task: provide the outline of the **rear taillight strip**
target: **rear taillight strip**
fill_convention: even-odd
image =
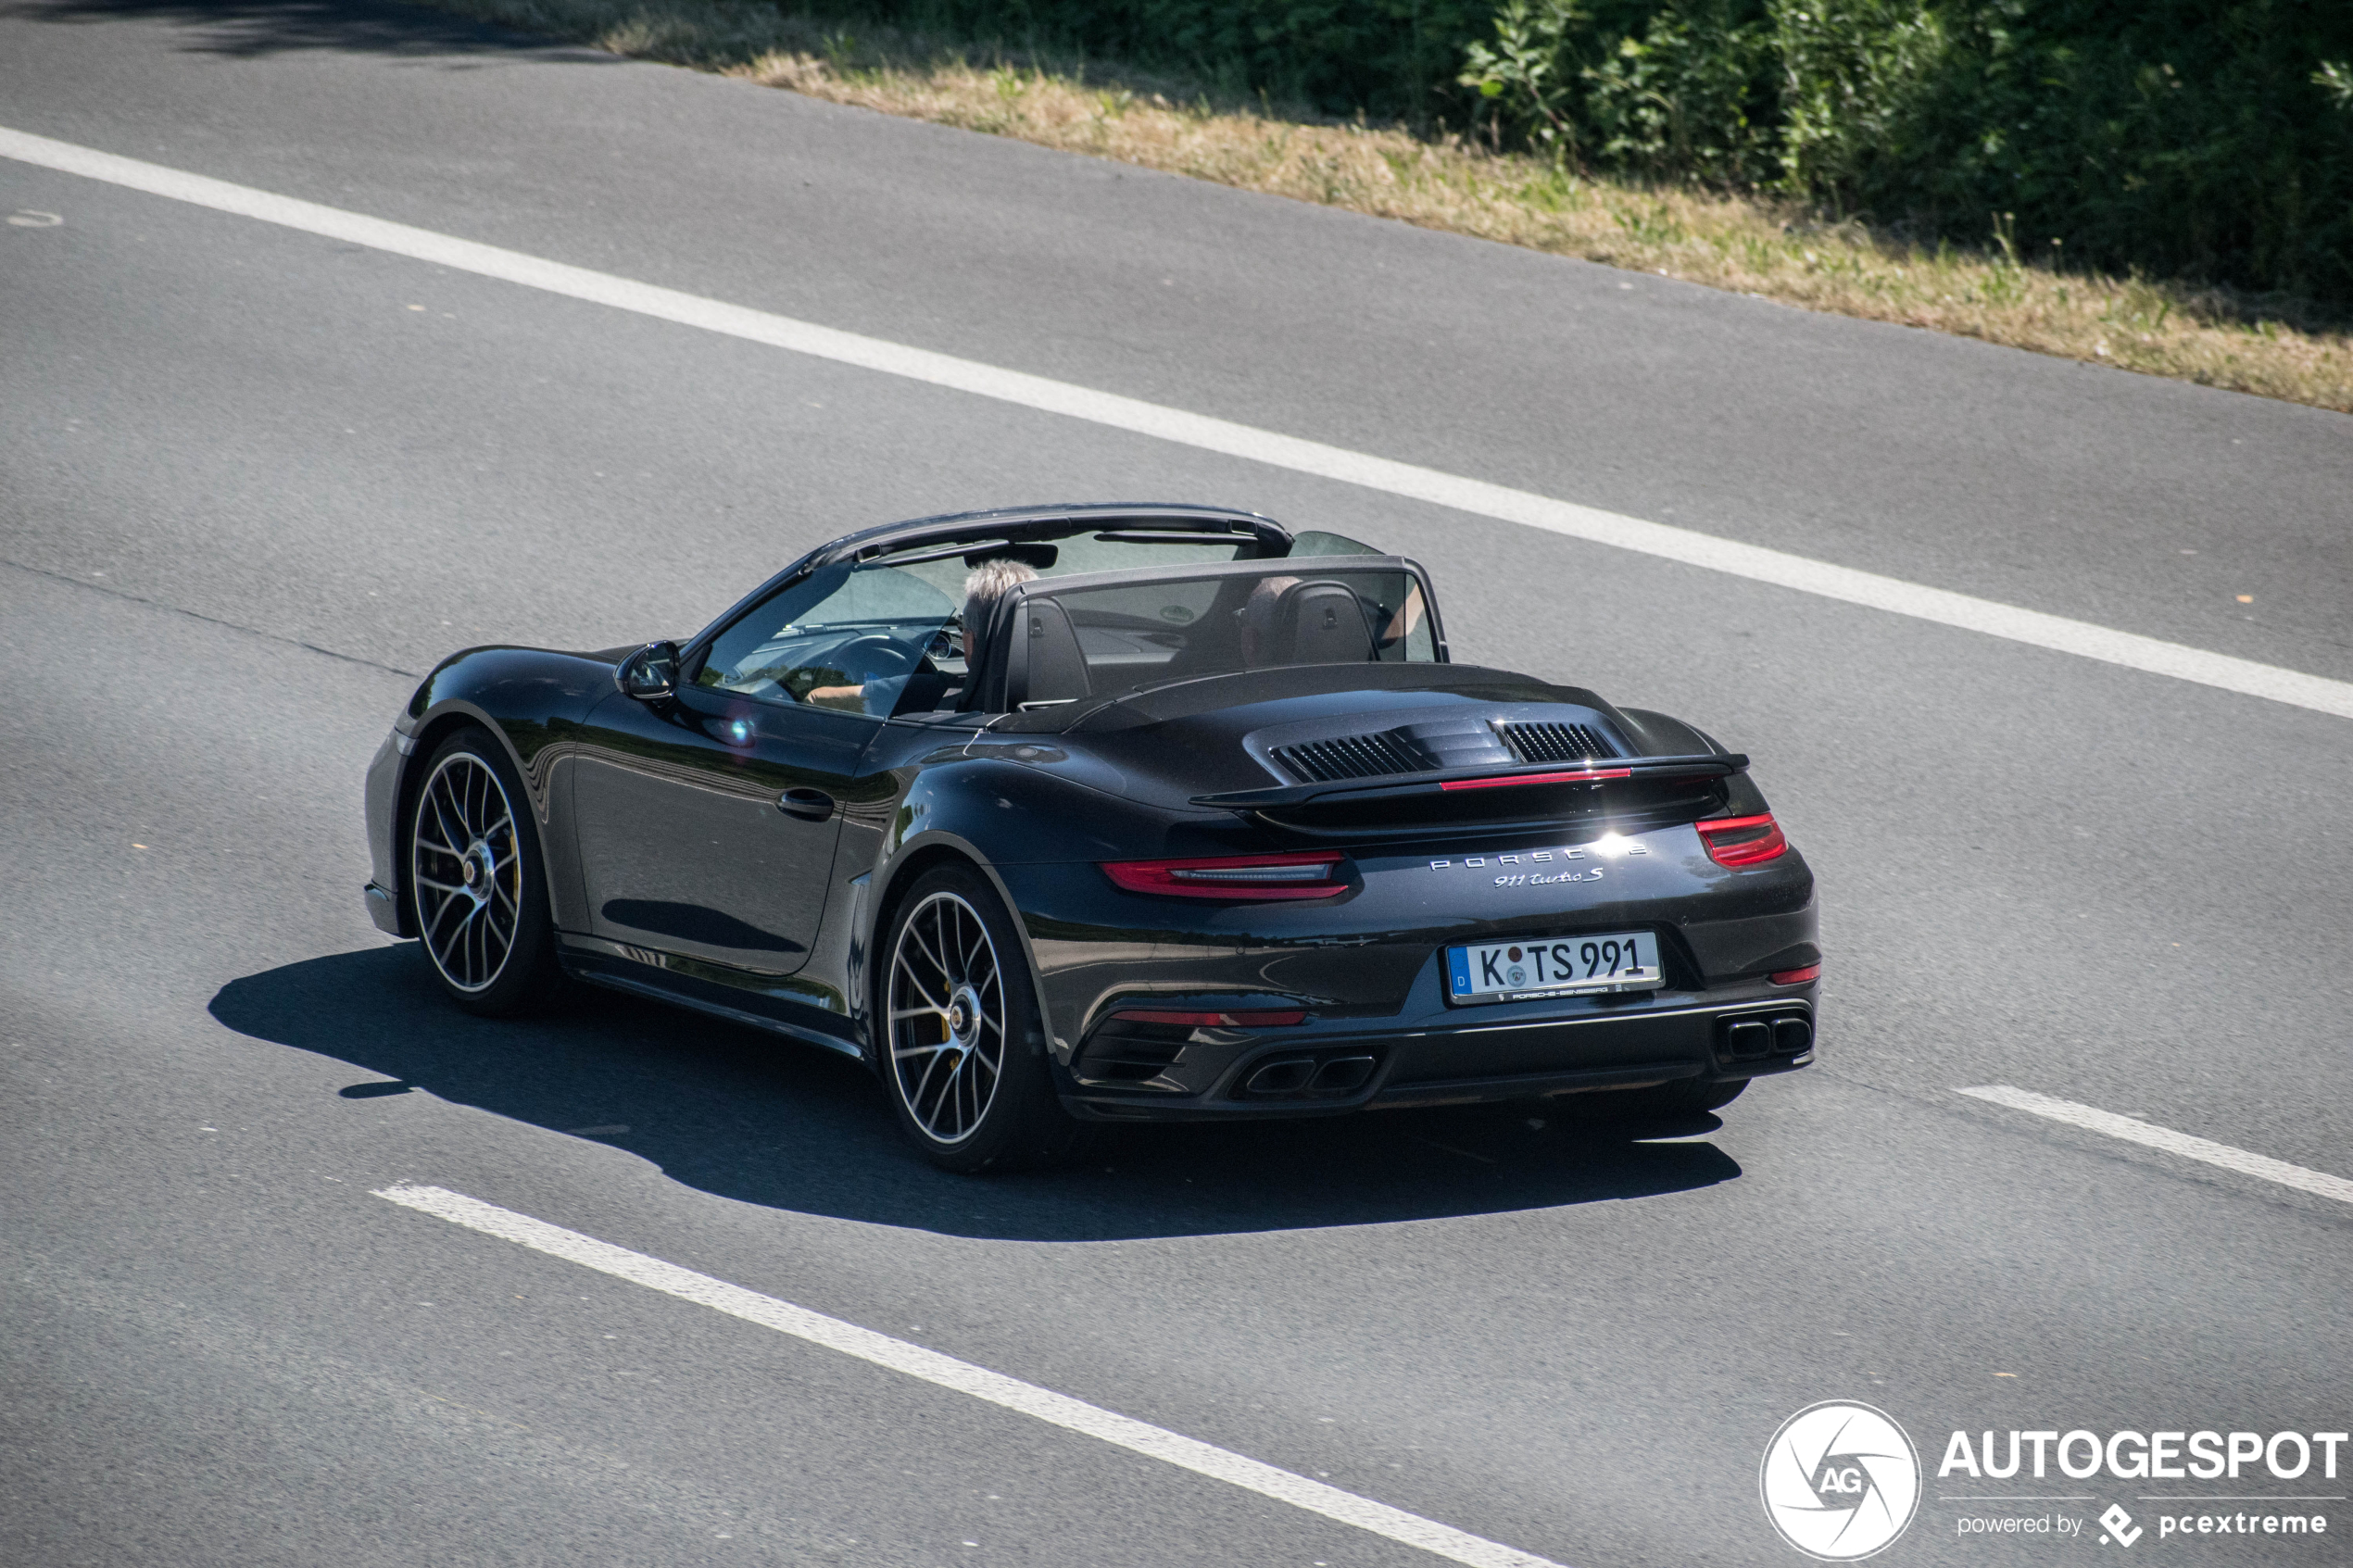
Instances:
[[[1325,898],[1346,891],[1348,884],[1342,869],[1345,857],[1335,851],[1162,860],[1100,863],[1114,884],[1130,892],[1235,901]]]
[[[1788,840],[1770,813],[1745,817],[1703,821],[1694,824],[1713,861],[1730,869],[1763,863],[1778,859],[1789,849]]]

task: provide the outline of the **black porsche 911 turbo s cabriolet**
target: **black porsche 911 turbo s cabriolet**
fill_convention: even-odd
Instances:
[[[939,1164],[970,1172],[1050,1160],[1088,1122],[1285,1116],[1604,1092],[1655,1110],[1706,1110],[1813,1059],[1819,961],[1813,879],[1737,756],[1685,722],[1520,674],[1451,662],[1432,583],[1420,564],[1246,513],[1186,506],[1069,506],[921,520],[846,535],[793,563],[688,641],[579,653],[487,646],[453,655],[422,682],[367,774],[371,914],[384,931],[416,940],[450,997],[484,1014],[525,1010],[565,976],[679,1003],[857,1057],[877,1073],[910,1138]]]

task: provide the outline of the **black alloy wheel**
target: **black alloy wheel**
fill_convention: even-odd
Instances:
[[[1053,1164],[1076,1150],[1083,1129],[1055,1099],[1025,951],[1001,902],[982,876],[968,867],[949,865],[924,873],[897,904],[885,945],[876,1032],[883,1047],[882,1071],[901,1128],[936,1165],[964,1173]]]
[[[451,997],[471,1011],[494,1016],[521,1012],[546,999],[559,979],[540,844],[520,779],[499,744],[480,728],[468,727],[449,736],[433,752],[415,795],[409,824],[409,890],[422,947],[437,979]]]

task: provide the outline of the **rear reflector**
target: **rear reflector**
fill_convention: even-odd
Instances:
[[[1793,985],[1806,984],[1818,979],[1822,965],[1818,962],[1806,967],[1772,972],[1769,976],[1771,984],[1782,985]]]
[[[1511,775],[1444,782],[1440,786],[1442,791],[1457,791],[1525,785],[1588,782],[1631,777],[1630,769],[1615,769]]]
[[[1158,1010],[1120,1010],[1112,1014],[1115,1021],[1204,1028],[1226,1027],[1251,1028],[1292,1026],[1304,1022],[1305,1010],[1199,1011]]]
[[[1711,858],[1720,865],[1736,868],[1763,863],[1780,858],[1789,847],[1787,839],[1772,817],[1767,814],[1740,818],[1706,820],[1694,823]]]
[[[1334,851],[1203,859],[1101,863],[1101,869],[1114,884],[1127,891],[1226,900],[1266,900],[1329,897],[1347,889],[1340,869],[1344,857]]]

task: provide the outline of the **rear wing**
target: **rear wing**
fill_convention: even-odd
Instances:
[[[1604,788],[1614,781],[1654,784],[1713,783],[1747,771],[1749,758],[1739,753],[1657,758],[1604,759],[1589,765],[1532,764],[1511,767],[1474,766],[1370,780],[1353,779],[1193,797],[1191,805],[1242,813],[1294,811],[1302,808],[1403,804],[1422,797],[1461,797],[1490,790],[1504,791],[1548,786]]]

